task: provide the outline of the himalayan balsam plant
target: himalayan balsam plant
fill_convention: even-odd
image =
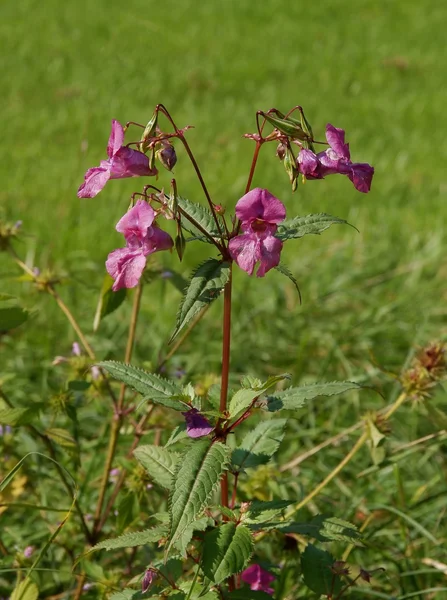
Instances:
[[[95,198],[107,186],[119,186],[113,179],[150,177],[155,184],[160,166],[171,172],[177,161],[176,144],[182,144],[201,185],[206,202],[197,204],[179,194],[180,183],[172,179],[169,191],[146,182],[130,197],[130,205],[115,227],[123,237],[121,248],[111,249],[105,264],[108,276],[102,290],[96,322],[117,308],[133,287],[133,307],[124,363],[98,359],[84,334],[55,288],[58,281],[50,274],[31,269],[11,249],[21,224],[4,229],[0,241],[39,289],[49,292],[72,324],[78,338],[71,357],[56,357],[54,365],[67,364],[110,400],[111,409],[110,436],[94,513],[86,515],[75,494],[72,507],[85,537],[85,547],[76,560],[78,583],[73,593],[76,600],[89,592],[89,577],[102,581],[103,597],[119,600],[143,598],[234,600],[292,599],[300,589],[300,598],[324,597],[336,600],[346,595],[359,579],[370,583],[373,571],[362,567],[351,576],[347,563],[320,546],[326,542],[339,541],[362,546],[362,536],[355,526],[336,515],[319,515],[304,523],[296,515],[333,479],[362,446],[367,444],[375,457],[388,419],[407,398],[427,393],[445,371],[444,348],[432,345],[402,378],[402,393],[393,404],[365,421],[363,434],[328,477],[313,490],[305,490],[304,498],[273,497],[263,500],[250,498],[244,483],[248,474],[264,468],[277,451],[285,435],[288,418],[316,397],[330,396],[361,388],[357,382],[339,381],[290,386],[290,374],[273,375],[264,381],[254,376],[244,376],[237,390],[229,390],[233,269],[241,269],[247,275],[266,279],[273,268],[291,280],[299,293],[295,277],[280,260],[284,244],[297,244],[304,235],[321,233],[334,224],[346,224],[346,220],[323,213],[300,216],[293,214],[296,205],[252,184],[260,149],[271,141],[295,191],[299,185],[328,185],[314,182],[335,174],[345,175],[359,192],[368,193],[375,170],[369,164],[353,162],[343,129],[326,124],[326,142],[317,141],[300,105],[285,114],[276,109],[257,112],[257,132],[244,135],[256,144],[247,183],[233,211],[213,201],[185,135],[189,127],[178,128],[166,107],[158,104],[147,126],[131,122],[123,126],[114,119],[107,147],[107,158],[88,170],[78,192],[79,198]],[[205,259],[194,269],[183,293],[171,339],[170,357],[213,302],[223,301],[221,381],[201,392],[191,384],[163,377],[163,361],[152,373],[130,363],[140,305],[152,253],[176,253],[180,262],[190,243],[202,246]],[[130,493],[118,507],[114,504],[129,471],[135,468],[135,460],[152,487],[158,488],[160,501],[146,517],[147,524],[135,532],[134,503],[141,491]],[[152,444],[139,442],[154,412],[176,412],[178,425],[170,432],[165,425]],[[121,569],[114,565],[113,576],[106,577],[100,564],[100,549],[126,557]],[[18,582],[14,598],[38,595],[30,574],[38,563],[45,548],[35,560],[27,577]],[[44,443],[54,463],[55,454],[51,435],[41,433],[22,412],[19,416],[32,434]],[[117,457],[118,442],[124,427],[134,428],[134,440],[127,456]],[[115,513],[121,521],[121,535],[111,537],[110,519]],[[143,548],[149,560],[143,571],[134,557]],[[59,466],[58,474],[68,491],[71,485],[68,473]],[[290,559],[287,548],[300,552],[300,561]],[[52,535],[53,540],[66,521],[61,521]],[[127,130],[132,130],[131,141],[125,145]],[[304,544],[306,536],[318,542]],[[15,410],[3,394],[10,411]]]

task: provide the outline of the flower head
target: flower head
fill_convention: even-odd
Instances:
[[[120,220],[116,226],[116,230],[124,235],[126,242],[126,247],[115,250],[109,254],[106,264],[106,269],[115,281],[112,287],[113,292],[123,288],[131,288],[137,286],[146,264],[146,257],[150,254],[162,250],[170,249],[174,244],[169,234],[163,231],[154,223],[155,213],[151,206],[141,199]]]
[[[151,568],[147,569],[143,577],[142,584],[142,593],[145,593],[149,588],[152,584],[154,580],[157,576],[157,572],[154,568]]]
[[[264,189],[255,188],[242,197],[236,205],[236,215],[242,224],[242,234],[231,239],[229,245],[230,255],[243,270],[252,275],[257,262],[261,262],[257,271],[257,277],[262,277],[272,268],[278,265],[283,242],[274,236],[277,230],[277,224],[283,221],[286,215],[285,208],[281,201]]]
[[[257,564],[253,564],[253,565],[244,570],[241,575],[242,580],[250,585],[250,590],[257,590],[266,592],[268,594],[273,595],[274,591],[273,588],[269,587],[270,583],[275,580],[275,576],[270,573],[262,568]]]
[[[79,187],[77,195],[81,198],[91,198],[96,196],[103,188],[109,179],[156,175],[158,171],[154,168],[150,169],[148,157],[145,154],[122,145],[124,140],[124,127],[116,120],[112,120],[112,128],[107,147],[108,159],[101,161],[100,166],[88,169],[85,175],[84,183]]]
[[[205,417],[202,416],[196,408],[192,408],[186,412],[182,412],[182,416],[184,414],[187,427],[187,433],[189,437],[193,438],[197,438],[205,436],[209,434],[214,428],[210,424]]]
[[[347,176],[353,183],[356,189],[361,192],[366,193],[370,191],[371,183],[374,172],[374,168],[366,163],[352,163],[350,156],[349,144],[345,143],[345,131],[330,124],[326,125],[326,138],[329,145],[328,149],[317,154],[308,149],[303,148],[300,152],[297,159],[297,165],[301,173],[308,179],[322,179],[326,176],[332,174],[342,174]]]

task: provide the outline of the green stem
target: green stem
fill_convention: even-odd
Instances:
[[[190,600],[193,590],[197,581],[198,575],[200,571],[201,567],[201,563],[200,562],[197,566],[197,569],[193,580],[187,596],[185,600]]]

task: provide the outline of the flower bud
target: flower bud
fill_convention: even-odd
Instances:
[[[180,261],[182,261],[184,254],[186,246],[186,241],[182,231],[180,223],[178,221],[177,226],[177,234],[175,240],[175,248]]]
[[[156,111],[150,120],[147,124],[145,129],[141,138],[141,142],[138,149],[142,152],[146,152],[149,147],[149,142],[150,138],[154,137],[156,132],[158,117],[158,112]]]
[[[286,155],[287,146],[282,142],[280,142],[277,148],[276,152],[276,156],[282,161],[283,161]]]
[[[152,568],[148,568],[150,569],[147,569],[143,577],[142,584],[142,593],[145,593],[149,589],[157,575],[157,571]]]
[[[283,161],[284,167],[289,177],[289,179],[292,185],[292,192],[296,191],[298,183],[299,169],[297,168],[296,161],[295,157],[292,151],[289,147],[286,147],[284,160]]]
[[[177,161],[176,153],[174,148],[171,144],[167,143],[161,149],[157,151],[157,157],[165,168],[171,172]]]

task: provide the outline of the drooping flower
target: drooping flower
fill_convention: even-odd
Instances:
[[[126,242],[126,247],[115,250],[109,254],[106,263],[106,269],[115,281],[112,287],[113,292],[123,288],[131,288],[137,285],[145,267],[147,255],[158,251],[170,249],[173,245],[173,241],[169,234],[163,231],[154,223],[155,213],[151,206],[143,200],[139,200],[120,220],[116,226],[116,230],[124,235]]]
[[[263,591],[272,596],[274,592],[273,588],[269,587],[270,583],[275,580],[275,576],[261,567],[257,564],[253,564],[242,572],[241,576],[242,580],[250,585],[250,589],[253,590]]]
[[[283,245],[282,241],[274,236],[277,230],[277,224],[283,221],[286,215],[285,207],[282,202],[265,189],[255,188],[243,196],[236,205],[236,216],[241,222],[242,234],[231,239],[229,243],[229,251],[231,256],[242,270],[252,276],[256,263],[260,263],[256,275],[261,278],[271,269],[279,264],[281,251]]]
[[[347,176],[353,183],[356,189],[361,192],[366,193],[370,191],[374,168],[370,165],[366,163],[353,163],[350,158],[349,144],[345,142],[345,131],[330,124],[326,125],[326,138],[330,147],[324,151],[317,154],[308,149],[302,148],[297,158],[297,166],[300,172],[308,179],[322,179],[326,176],[332,174],[342,174]]]
[[[144,593],[149,589],[157,575],[157,571],[152,568],[148,568],[150,569],[147,569],[143,577],[142,584],[142,593]]]
[[[214,429],[207,420],[206,418],[201,415],[199,411],[195,408],[191,408],[188,412],[181,412],[185,417],[186,424],[187,428],[187,433],[189,437],[193,438],[197,438],[205,436],[209,434]]]
[[[108,159],[101,161],[100,166],[88,169],[85,175],[85,181],[79,188],[77,194],[79,198],[91,198],[96,196],[103,188],[109,179],[124,178],[142,176],[152,176],[157,174],[157,169],[149,167],[149,158],[143,153],[122,145],[124,140],[124,130],[122,125],[116,120],[112,120],[112,127],[110,136],[108,141],[107,150]]]

